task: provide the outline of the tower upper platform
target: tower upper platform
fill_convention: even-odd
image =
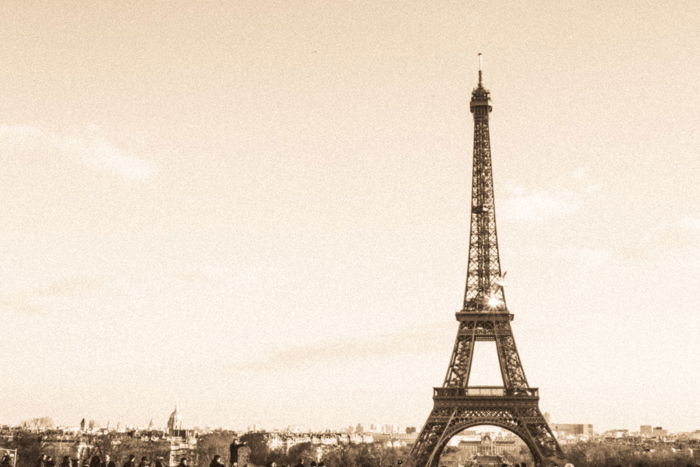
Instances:
[[[476,108],[487,108],[489,112],[492,110],[492,106],[490,104],[490,93],[487,89],[483,87],[482,76],[482,72],[483,71],[479,70],[479,82],[477,87],[472,91],[472,95],[470,103],[470,108],[471,112],[474,112]]]

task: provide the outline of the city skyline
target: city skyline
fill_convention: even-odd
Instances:
[[[590,423],[597,427],[633,427],[652,422],[676,432],[698,430],[698,319],[700,256],[699,122],[697,2],[678,2],[675,8],[631,2],[601,5],[540,2],[470,6],[460,3],[311,2],[220,4],[110,4],[6,2],[1,5],[0,94],[0,253],[0,366],[3,382],[0,425],[47,415],[62,423],[85,416],[139,425],[144,413],[168,413],[176,403],[193,425],[335,426],[373,418],[416,427],[429,411],[432,387],[441,384],[454,338],[466,273],[472,147],[469,96],[476,84],[477,52],[484,52],[484,83],[494,100],[491,121],[496,213],[503,270],[508,271],[505,289],[525,373],[541,395],[540,407],[561,423]],[[475,367],[476,377],[488,382],[498,375]]]
[[[183,420],[182,415],[178,410],[178,429],[197,432],[222,431],[233,431],[241,433],[260,431],[264,432],[309,433],[340,433],[418,435],[421,426],[401,425],[389,422],[358,422],[320,428],[311,428],[305,425],[293,424],[285,426],[267,426],[251,423],[244,427],[200,425],[192,425]],[[94,432],[113,431],[125,433],[131,431],[169,431],[173,411],[166,421],[152,417],[146,424],[125,424],[118,420],[106,422],[83,417],[76,423],[58,424],[50,417],[24,420],[19,424],[11,427],[44,430],[57,430]],[[581,435],[604,435],[612,433],[624,432],[630,435],[650,436],[662,432],[664,436],[668,435],[699,434],[700,428],[689,431],[675,432],[653,423],[627,427],[620,426],[608,427],[596,427],[591,424],[570,421],[566,423],[552,421],[549,413],[544,414],[555,433],[579,430]],[[518,437],[509,430],[495,425],[476,425],[463,431],[468,432],[500,432]]]

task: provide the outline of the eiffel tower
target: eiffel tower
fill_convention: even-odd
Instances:
[[[455,345],[442,387],[434,387],[433,396],[434,406],[411,452],[412,459],[417,467],[437,467],[440,455],[450,438],[467,428],[478,425],[494,425],[508,430],[519,436],[529,448],[537,467],[557,465],[562,467],[566,462],[560,447],[538,406],[538,389],[529,386],[516,347],[510,323],[513,318],[506,305],[498,248],[489,132],[490,94],[483,86],[480,65],[478,86],[473,90],[470,105],[474,118],[474,133],[471,216],[468,269],[463,309],[455,314],[459,324]],[[480,341],[495,341],[503,383],[501,387],[469,386],[469,379],[475,344]]]

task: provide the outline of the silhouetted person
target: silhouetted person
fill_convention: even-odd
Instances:
[[[164,464],[164,460],[162,456],[158,456],[155,461],[154,463],[154,467],[165,467]]]
[[[218,455],[215,455],[210,463],[210,467],[224,467],[223,461],[222,463],[221,460],[221,456],[217,454]]]
[[[180,462],[178,465],[178,467],[188,467],[188,459],[184,457],[182,458],[181,458]]]
[[[56,467],[56,464],[52,456],[48,456],[46,459],[45,467]]]
[[[104,461],[102,462],[101,467],[116,467],[116,465],[114,461],[112,460],[111,459],[110,455],[105,455],[104,457]]]
[[[100,455],[93,455],[91,459],[89,465],[89,467],[101,467],[101,460],[99,456]]]
[[[134,454],[130,454],[128,459],[123,465],[123,467],[135,467],[136,463],[135,462],[135,456]]]
[[[299,461],[297,465],[294,467],[305,467],[303,461],[303,459],[299,459]]]
[[[146,456],[142,456],[141,460],[138,465],[138,467],[150,467],[150,464]]]
[[[0,462],[0,467],[10,467],[10,455],[7,453],[5,453]]]

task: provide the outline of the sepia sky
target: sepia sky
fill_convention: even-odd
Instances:
[[[315,429],[373,422],[421,425],[432,407],[431,388],[442,383],[457,329],[454,312],[460,309],[466,270],[472,134],[468,100],[476,81],[476,52],[484,52],[484,81],[492,93],[491,131],[500,247],[516,341],[530,385],[540,388],[540,406],[558,423],[592,423],[597,430],[653,424],[674,430],[700,429],[700,281],[700,92],[700,3],[693,1],[480,2],[441,1],[57,2],[5,1],[0,11],[0,425],[46,415],[75,426],[83,416],[102,423],[163,424],[176,403],[187,425],[234,427],[304,425]],[[490,371],[474,369],[486,383]]]

